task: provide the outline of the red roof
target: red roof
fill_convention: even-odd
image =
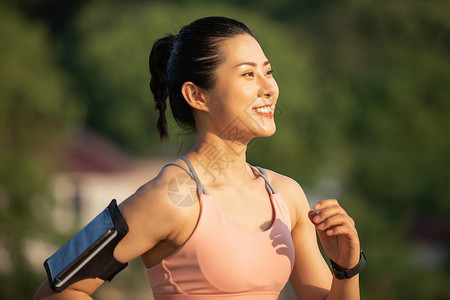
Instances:
[[[68,144],[64,152],[64,170],[72,172],[119,172],[128,170],[133,167],[133,159],[107,139],[97,134],[90,130],[82,129],[84,130],[78,130]]]

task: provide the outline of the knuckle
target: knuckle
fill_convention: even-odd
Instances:
[[[353,222],[350,218],[346,217],[344,217],[343,222],[349,226],[351,227],[353,226]]]

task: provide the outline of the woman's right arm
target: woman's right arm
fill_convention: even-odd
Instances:
[[[119,261],[123,263],[128,262],[138,257],[152,249],[157,243],[163,240],[170,240],[176,238],[177,234],[183,226],[187,216],[186,211],[175,205],[168,199],[167,190],[168,181],[174,177],[174,171],[171,167],[172,171],[162,172],[153,180],[143,186],[134,194],[120,204],[119,208],[129,227],[129,231],[116,247],[114,251],[114,257]],[[78,281],[68,287],[63,291],[59,293],[54,292],[50,287],[48,280],[45,280],[38,289],[34,296],[33,300],[48,299],[93,299],[89,296],[98,289],[105,281],[98,278],[91,278]]]
[[[50,287],[48,280],[44,280],[41,285],[38,289],[33,298],[33,300],[61,300],[78,299],[76,300],[93,299],[89,296],[102,285],[104,281],[100,279],[96,278],[97,279],[85,279],[80,281],[73,284],[63,291],[59,293],[55,293]]]

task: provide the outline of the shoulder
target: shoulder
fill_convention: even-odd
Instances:
[[[123,204],[124,208],[127,206],[135,205],[138,212],[150,213],[150,211],[159,213],[163,216],[170,217],[181,217],[185,214],[189,214],[191,208],[198,204],[198,200],[195,181],[181,168],[173,165],[169,165],[162,168],[159,174],[149,182],[143,185],[129,198],[125,200]]]
[[[176,204],[175,197],[170,197],[174,193],[181,193],[186,192],[182,189],[186,186],[196,187],[195,182],[182,168],[174,165],[166,165],[161,170],[157,176],[150,181],[140,187],[133,196],[133,197],[146,199],[145,203],[159,202],[159,204],[167,205],[171,208],[176,208],[181,206]],[[171,204],[175,204],[175,206],[169,205]]]
[[[304,218],[307,214],[310,209],[308,201],[306,196],[302,188],[299,183],[295,180],[289,177],[267,169],[264,169],[267,174],[269,180],[275,189],[282,197],[290,211],[293,228],[299,220]]]
[[[304,193],[301,187],[297,181],[289,177],[268,169],[264,169],[272,185],[278,190],[286,192],[300,192]]]
[[[195,188],[192,188],[192,183],[189,176],[185,171],[178,167],[174,166],[165,166],[155,178],[142,186],[132,195],[121,203],[119,207],[129,227],[129,232],[126,237],[135,248],[141,248],[133,254],[140,255],[152,248],[161,241],[174,241],[185,235],[184,228],[190,228],[192,223],[195,223],[199,213],[199,205]],[[179,200],[187,192],[191,193],[191,200],[188,204],[184,202],[180,204]],[[127,261],[135,257],[128,257],[122,261]],[[183,185],[190,185],[189,188],[183,188]]]

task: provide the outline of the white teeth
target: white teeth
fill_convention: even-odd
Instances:
[[[264,107],[259,107],[254,110],[258,113],[269,113],[271,112],[271,108],[270,106],[266,106]]]

